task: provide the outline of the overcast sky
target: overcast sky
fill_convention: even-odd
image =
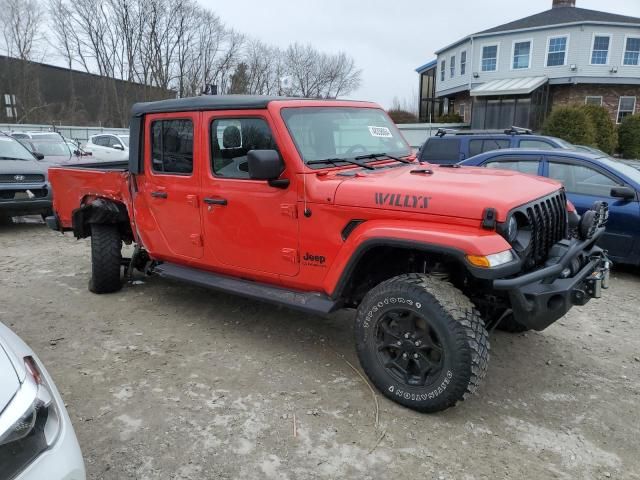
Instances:
[[[326,52],[344,51],[354,57],[363,74],[362,87],[351,97],[366,100],[373,100],[388,108],[396,95],[402,100],[417,96],[418,78],[415,68],[434,58],[434,51],[469,34],[550,9],[552,0],[447,0],[440,2],[433,0],[242,0],[238,1],[198,0],[216,12],[228,26],[241,32],[282,47],[294,42],[309,43]],[[577,0],[578,7],[640,17],[640,0]]]

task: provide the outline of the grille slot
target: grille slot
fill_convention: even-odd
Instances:
[[[531,230],[531,243],[524,253],[529,267],[539,266],[545,262],[548,258],[549,252],[553,245],[567,237],[567,223],[566,196],[564,190],[540,199],[518,208],[514,211],[525,215],[528,220]]]
[[[45,178],[43,174],[0,174],[0,184],[25,183],[44,182]],[[24,177],[23,179],[19,177]],[[18,177],[18,179],[15,178]]]

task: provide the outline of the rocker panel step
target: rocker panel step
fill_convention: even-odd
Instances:
[[[298,292],[265,284],[226,276],[202,270],[169,263],[163,263],[156,266],[153,271],[162,277],[177,280],[212,289],[288,307],[308,313],[325,315],[338,309],[337,303],[324,294],[316,292]]]

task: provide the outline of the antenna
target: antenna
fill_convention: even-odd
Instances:
[[[303,212],[305,217],[307,218],[311,217],[312,213],[310,209],[307,206],[307,200],[306,183],[306,179],[307,175],[306,171],[303,171]]]

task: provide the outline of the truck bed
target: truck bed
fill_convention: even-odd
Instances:
[[[73,211],[97,198],[106,198],[123,203],[129,210],[130,206],[129,181],[130,175],[127,162],[112,162],[86,163],[51,167],[48,173],[53,192],[53,208],[62,229],[72,229],[72,219]]]

